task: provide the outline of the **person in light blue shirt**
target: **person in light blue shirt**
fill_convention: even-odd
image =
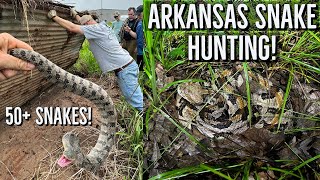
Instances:
[[[138,82],[138,75],[139,71],[138,66],[136,62],[125,49],[122,48],[117,39],[111,27],[106,25],[104,22],[98,23],[89,15],[83,15],[81,18],[74,9],[70,9],[73,16],[82,25],[77,25],[58,16],[57,15],[55,10],[51,10],[48,14],[48,17],[66,29],[72,32],[82,34],[86,37],[90,45],[90,49],[97,61],[103,73],[114,71],[117,77],[118,84],[127,102],[140,111],[144,110],[143,109],[143,96],[141,88]]]
[[[120,42],[120,38],[119,33],[121,28],[123,24],[123,22],[124,21],[120,20],[121,16],[119,12],[117,11],[115,11],[114,14],[115,21],[112,22],[112,28],[118,40],[118,42]]]

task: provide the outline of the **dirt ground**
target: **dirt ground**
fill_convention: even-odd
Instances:
[[[81,145],[82,146],[86,143],[94,145],[98,132],[94,120],[99,117],[99,114],[92,103],[86,99],[64,90],[57,86],[53,86],[32,100],[23,107],[23,110],[27,110],[31,115],[30,121],[24,121],[23,126],[9,126],[6,124],[4,118],[0,123],[0,179],[66,179],[72,177],[76,179],[76,175],[74,175],[78,170],[74,167],[60,168],[57,164],[58,158],[62,155],[63,149],[61,139],[64,134],[69,131],[74,130],[80,134]],[[34,122],[36,116],[35,111],[36,107],[51,107],[69,107],[73,106],[78,107],[92,107],[93,111],[93,125],[88,127],[80,126],[76,127],[68,126],[39,126]],[[107,77],[99,78],[94,78],[88,79],[103,87],[109,94],[116,105],[119,101],[120,95],[119,90],[116,84],[116,78],[112,75],[107,75]]]

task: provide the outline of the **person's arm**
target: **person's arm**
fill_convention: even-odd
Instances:
[[[82,26],[73,23],[62,18],[58,16],[54,17],[53,20],[59,24],[59,25],[63,27],[69,31],[76,33],[83,34],[85,33],[81,30],[80,26],[81,27]]]
[[[83,34],[85,33],[81,30],[80,26],[81,27],[82,26],[73,23],[62,18],[58,16],[57,15],[55,10],[51,10],[50,12],[49,10],[48,17],[56,22],[61,26],[69,31],[76,33]],[[76,15],[76,19],[78,17],[80,20],[80,16]]]
[[[81,18],[78,14],[76,15],[75,16],[76,21],[77,19],[77,22],[80,22],[80,18]]]
[[[130,29],[129,33],[132,37],[136,39],[137,38],[137,34]]]
[[[128,26],[126,26],[125,29],[125,31],[129,33],[132,37],[136,39],[137,37],[137,36],[136,32],[132,31],[132,29]]]

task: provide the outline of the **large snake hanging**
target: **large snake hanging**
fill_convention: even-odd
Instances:
[[[62,69],[37,52],[20,49],[14,49],[9,52],[10,54],[16,57],[27,61],[35,65],[39,71],[45,75],[49,81],[55,83],[72,92],[88,99],[95,103],[101,113],[102,120],[101,121],[101,127],[99,136],[95,146],[91,150],[88,155],[84,155],[81,151],[78,137],[74,134],[69,132],[64,135],[62,139],[64,149],[63,156],[59,159],[58,164],[63,167],[68,165],[73,162],[78,166],[86,169],[90,171],[96,171],[104,161],[107,154],[114,143],[114,137],[116,122],[116,112],[112,100],[105,90],[94,83],[74,75]]]

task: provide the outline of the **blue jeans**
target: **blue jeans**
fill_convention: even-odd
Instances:
[[[138,82],[138,79],[139,69],[137,64],[134,60],[132,63],[122,70],[116,74],[118,82],[118,84],[127,102],[140,111],[142,111],[144,103],[143,102],[143,96],[142,91]]]

